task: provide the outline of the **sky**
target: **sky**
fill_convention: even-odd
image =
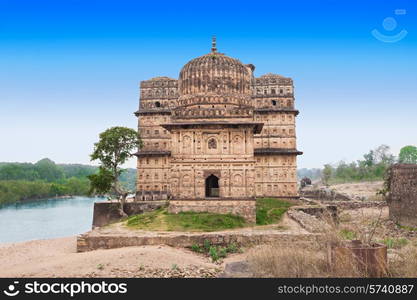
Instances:
[[[140,1],[72,0],[48,1],[0,0],[0,161],[34,162],[47,156],[58,163],[90,163],[89,157],[99,133],[112,126],[137,127],[137,119],[134,115],[139,103],[139,82],[158,76],[178,77],[181,67],[191,59],[210,52],[212,35],[216,35],[218,51],[256,66],[255,77],[270,72],[294,78],[296,107],[301,112],[297,118],[297,148],[305,153],[298,158],[298,168],[320,168],[323,164],[361,159],[364,153],[382,144],[388,144],[396,156],[403,145],[417,144],[417,1],[358,1],[354,0],[272,1]],[[134,167],[136,162],[133,158],[125,166]]]

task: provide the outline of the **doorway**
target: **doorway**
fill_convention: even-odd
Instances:
[[[219,178],[212,174],[211,175],[207,177],[205,181],[206,197],[219,197]]]

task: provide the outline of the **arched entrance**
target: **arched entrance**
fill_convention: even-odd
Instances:
[[[219,197],[219,178],[212,174],[211,175],[207,177],[205,181],[206,197]]]

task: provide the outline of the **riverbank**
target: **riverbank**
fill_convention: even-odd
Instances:
[[[0,277],[212,277],[216,276],[222,267],[211,262],[207,257],[195,253],[189,250],[164,246],[145,246],[93,251],[82,253],[76,253],[76,236],[62,238],[15,243],[0,244]]]
[[[59,196],[55,196],[36,198],[22,199],[18,201],[14,202],[11,202],[0,204],[0,208],[2,208],[4,206],[12,205],[17,204],[21,204],[33,202],[51,200],[57,200],[68,199],[72,199],[76,197],[89,197],[86,195],[63,195]]]

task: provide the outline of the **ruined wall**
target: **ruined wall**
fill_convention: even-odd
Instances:
[[[396,164],[391,167],[390,172],[390,192],[388,197],[389,215],[392,220],[404,226],[417,227],[417,164]]]
[[[99,227],[107,225],[113,222],[119,221],[122,217],[119,210],[120,208],[120,203],[117,201],[104,201],[100,202],[95,202],[93,212],[93,220],[92,227]],[[141,201],[139,202],[126,202],[124,206],[124,212],[129,216],[151,211],[163,207],[167,205],[166,201]]]

